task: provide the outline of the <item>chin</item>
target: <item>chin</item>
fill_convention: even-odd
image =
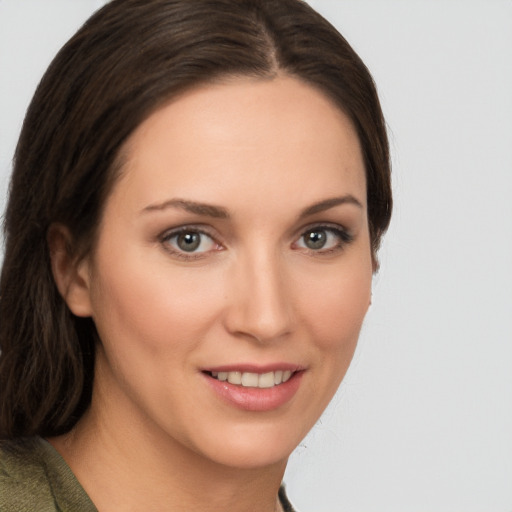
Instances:
[[[197,454],[214,463],[238,469],[259,469],[272,466],[283,466],[283,470],[290,455],[306,434],[307,430],[303,432],[294,431],[290,432],[290,428],[284,428],[277,423],[271,421],[263,426],[249,425],[240,425],[230,431],[203,439],[201,445],[196,445],[192,448]]]
[[[258,469],[268,468],[270,466],[283,465],[283,470],[289,457],[295,446],[275,446],[274,442],[267,443],[265,441],[256,443],[254,441],[245,443],[228,443],[223,447],[212,454],[210,458],[219,464],[243,470]]]

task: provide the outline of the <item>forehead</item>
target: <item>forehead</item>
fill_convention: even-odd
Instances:
[[[121,179],[115,188],[131,187],[136,190],[140,203],[166,200],[169,196],[186,197],[192,193],[195,199],[210,202],[214,200],[236,202],[235,197],[240,197],[242,203],[252,200],[271,199],[282,201],[284,197],[301,197],[313,201],[333,188],[340,193],[357,193],[362,203],[366,205],[366,188],[364,167],[359,140],[351,121],[330,99],[316,89],[295,78],[282,76],[271,80],[238,78],[220,83],[204,85],[188,91],[156,111],[135,130],[124,148],[125,163]]]

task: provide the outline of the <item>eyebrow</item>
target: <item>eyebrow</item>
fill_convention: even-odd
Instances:
[[[342,196],[326,199],[312,205],[306,208],[299,214],[299,220],[317,213],[322,212],[337,206],[345,204],[351,204],[356,206],[362,209],[363,207],[362,203],[356,198],[350,194]]]
[[[228,210],[222,207],[212,205],[183,199],[171,199],[164,202],[150,205],[144,208],[142,212],[160,211],[169,208],[178,208],[197,215],[223,219],[229,219],[230,217]],[[363,209],[362,203],[356,198],[350,194],[344,196],[329,198],[313,204],[302,210],[298,218],[301,219],[343,204],[351,204]]]
[[[175,208],[182,209],[190,213],[191,213],[203,216],[225,219],[229,218],[229,213],[225,208],[204,203],[181,199],[171,199],[161,203],[150,205],[141,210],[144,212],[159,211],[169,208]]]

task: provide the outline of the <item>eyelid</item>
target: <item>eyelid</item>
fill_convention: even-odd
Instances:
[[[207,226],[196,224],[185,224],[164,230],[158,237],[161,240],[165,240],[185,232],[195,232],[199,233],[204,234],[212,238],[216,238],[211,232],[211,231]]]
[[[320,222],[313,222],[309,224],[303,226],[297,231],[296,238],[297,238],[303,235],[307,232],[316,229],[322,229],[329,230],[341,233],[344,237],[349,238],[353,237],[352,230],[343,225],[339,223],[326,221],[326,222],[318,221]]]

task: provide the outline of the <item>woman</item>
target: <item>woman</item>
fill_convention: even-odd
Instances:
[[[389,154],[384,123],[373,82],[365,66],[335,29],[303,2],[293,0],[115,0],[96,13],[60,51],[44,77],[29,108],[17,149],[5,224],[5,255],[0,286],[0,434],[3,439],[0,510],[19,510],[36,505],[42,510],[201,510],[266,511],[293,510],[280,486],[288,456],[319,418],[348,368],[371,296],[371,277],[377,266],[376,253],[391,213]]]

